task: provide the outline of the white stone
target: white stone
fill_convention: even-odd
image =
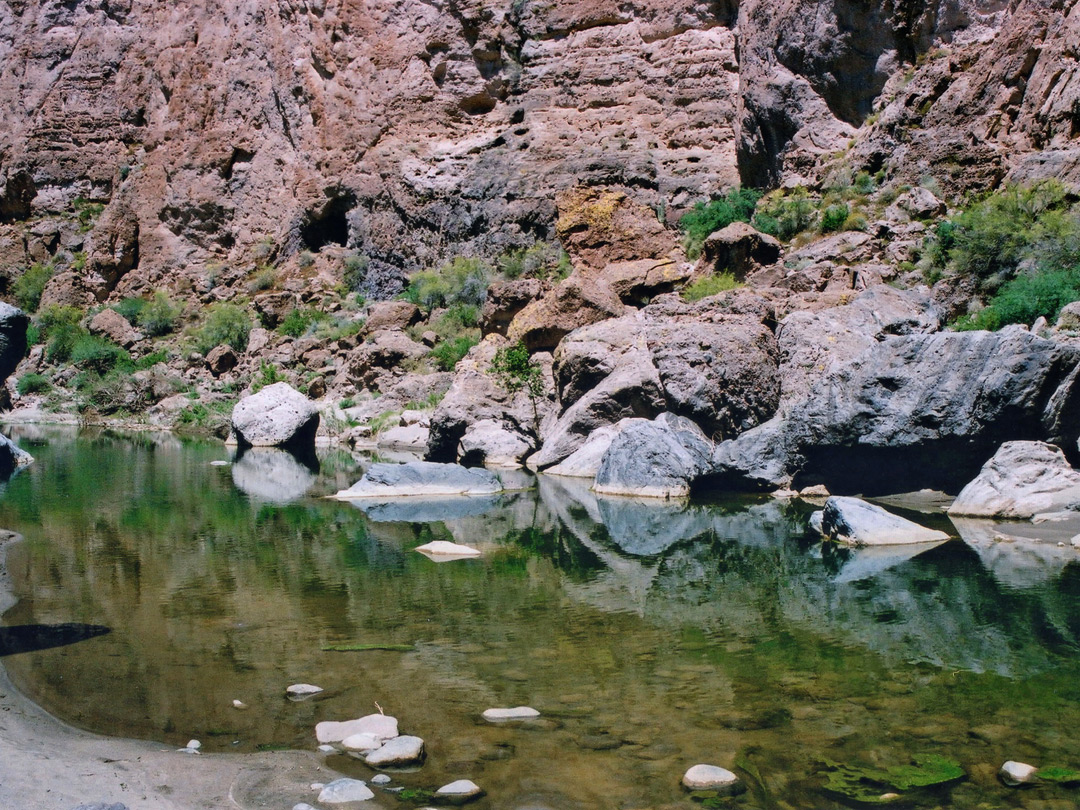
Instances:
[[[291,685],[286,689],[287,696],[291,698],[304,698],[324,691],[322,688],[311,684],[300,683]]]
[[[727,769],[717,766],[705,764],[697,764],[688,769],[681,781],[686,788],[693,790],[715,790],[722,794],[731,794],[740,792],[745,788],[737,775]]]
[[[334,497],[342,499],[415,497],[434,497],[456,495],[486,495],[497,494],[503,490],[503,486],[495,474],[483,469],[468,468],[455,464],[415,461],[401,464],[377,463],[371,465],[361,480],[348,489],[339,491]]]
[[[398,722],[396,718],[387,715],[373,714],[354,720],[341,722],[327,721],[317,724],[315,732],[319,743],[338,743],[355,734],[369,733],[378,736],[384,740],[388,740],[398,736]]]
[[[479,798],[485,792],[471,780],[463,779],[455,781],[440,788],[435,793],[436,798],[440,798],[454,802],[464,802]]]
[[[1007,761],[1001,767],[999,771],[999,776],[1006,785],[1015,786],[1034,783],[1037,779],[1037,768],[1031,765],[1014,761]]]
[[[282,381],[266,387],[256,393],[242,399],[233,409],[231,420],[232,428],[240,444],[256,446],[277,446],[300,442],[302,447],[312,443],[319,423],[319,413],[317,407],[305,396]]]
[[[324,744],[318,746],[318,751],[324,753],[336,753],[338,749],[332,745]]]
[[[186,745],[187,748],[191,748],[197,750],[201,748],[201,742],[195,739],[190,739]]]
[[[513,708],[492,708],[484,711],[482,715],[484,719],[490,722],[495,722],[532,719],[540,716],[540,712],[530,707],[520,706]]]
[[[244,710],[248,708],[246,704],[239,700],[233,700],[231,705],[235,708],[240,710]]]
[[[190,747],[186,747],[176,750],[180,753],[191,754],[199,754],[200,752],[198,749]]]
[[[618,425],[600,427],[592,431],[582,445],[558,464],[545,470],[544,474],[570,477],[595,478],[603,457],[621,428],[622,422]]]
[[[365,756],[364,761],[372,767],[386,767],[403,766],[418,763],[424,759],[424,741],[419,737],[404,735],[390,740],[380,747]]]
[[[950,538],[946,533],[930,529],[891,513],[880,507],[866,502],[858,498],[834,496],[827,499],[823,512],[820,532],[827,538],[844,544],[858,547],[943,542]]]
[[[1080,535],[1076,535],[1070,540],[1072,547],[1076,548],[1080,548]]]
[[[383,744],[384,740],[376,735],[368,733],[361,733],[352,735],[346,738],[341,742],[341,746],[348,751],[353,751],[368,752],[380,748]]]
[[[392,781],[391,777],[385,774],[378,774],[372,778],[371,783],[379,785],[388,784]]]
[[[300,803],[293,806],[292,810],[317,810],[312,805],[305,803]]]
[[[210,466],[229,466],[230,462],[226,460],[215,460],[210,462]]]
[[[415,549],[417,551],[431,557],[453,557],[457,558],[470,557],[477,557],[481,555],[480,551],[471,547],[447,541],[433,541]]]
[[[334,804],[364,801],[374,798],[374,794],[363,781],[346,778],[340,778],[325,785],[320,792],[318,799],[319,803]]]
[[[977,477],[964,487],[948,510],[949,515],[1018,519],[1029,519],[1041,514],[1070,510],[1080,502],[1080,473],[1071,467],[1062,451],[1057,446],[1035,441],[1015,441],[1004,443],[982,469]]]
[[[320,791],[325,787],[325,783],[317,782],[309,784],[312,791]]]

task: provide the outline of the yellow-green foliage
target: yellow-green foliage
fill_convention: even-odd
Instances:
[[[681,293],[683,299],[689,302],[695,302],[707,297],[743,286],[731,273],[725,272],[719,274],[703,276],[685,287]]]

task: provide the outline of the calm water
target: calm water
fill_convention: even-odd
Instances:
[[[362,471],[357,459],[340,452],[323,455],[318,473],[279,453],[250,454],[229,467],[210,464],[229,455],[221,445],[150,436],[20,429],[16,436],[38,461],[0,494],[0,525],[26,535],[8,556],[20,603],[2,617],[14,644],[2,660],[17,684],[46,708],[74,724],[103,733],[183,743],[195,736],[208,750],[314,749],[314,723],[371,713],[377,704],[429,744],[424,768],[396,777],[396,783],[426,789],[469,776],[490,793],[479,808],[699,808],[677,786],[684,769],[697,761],[740,766],[752,789],[733,808],[837,808],[822,788],[825,760],[871,766],[906,765],[914,754],[936,753],[961,762],[968,779],[928,799],[928,806],[1073,808],[1078,792],[1051,786],[1020,792],[999,786],[993,774],[1004,759],[1080,767],[1080,564],[1073,550],[979,549],[956,540],[922,553],[824,554],[806,530],[806,509],[769,500],[674,507],[595,499],[582,485],[543,478],[532,492],[429,509],[415,504],[369,511],[318,497],[352,483]],[[484,549],[479,560],[435,563],[411,549],[432,539],[451,539]],[[541,710],[541,721],[519,728],[487,726],[478,716],[486,707],[525,704]],[[323,652],[322,647],[345,643],[408,644],[409,652]],[[326,696],[299,704],[284,700],[284,688],[295,681],[320,684]],[[333,756],[331,766],[360,778],[371,774],[361,763]],[[17,630],[28,625],[67,625],[37,634]]]

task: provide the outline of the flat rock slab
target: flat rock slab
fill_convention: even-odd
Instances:
[[[341,722],[329,721],[318,723],[316,727],[316,735],[319,743],[339,743],[356,734],[371,734],[385,740],[393,739],[399,735],[397,718],[379,714],[373,714],[354,720]]]
[[[382,738],[370,733],[353,734],[341,741],[341,747],[350,752],[360,752],[366,754],[382,747],[385,741]]]
[[[950,538],[946,533],[930,529],[895,515],[882,508],[853,497],[832,496],[826,503],[820,520],[821,532],[826,538],[851,546],[871,546],[942,542]]]
[[[444,464],[432,462],[409,462],[402,464],[377,463],[371,465],[361,480],[348,489],[339,491],[335,497],[342,499],[367,498],[389,498],[417,496],[483,495],[497,494],[503,490],[502,481],[493,473],[483,469],[468,468],[455,464]]]
[[[682,783],[689,790],[713,790],[723,795],[732,795],[743,792],[746,788],[738,776],[727,769],[717,766],[705,764],[698,764],[691,767],[683,776]]]
[[[293,684],[286,688],[286,693],[289,698],[296,700],[307,698],[324,691],[322,688],[311,684]]]
[[[463,804],[478,799],[484,795],[484,791],[480,787],[470,780],[462,779],[443,786],[436,791],[435,798],[441,802],[452,804]]]
[[[324,785],[317,800],[321,803],[330,804],[365,801],[374,798],[374,794],[363,781],[346,778],[341,778]]]
[[[425,754],[425,748],[423,739],[413,736],[403,735],[390,740],[364,757],[364,762],[373,767],[401,767],[419,763],[423,761]]]
[[[447,541],[434,541],[414,549],[432,558],[469,558],[481,556],[481,552],[475,548]]]
[[[534,719],[540,717],[540,712],[530,707],[521,706],[512,708],[492,708],[484,711],[482,715],[484,719],[490,722],[496,722],[517,721]]]

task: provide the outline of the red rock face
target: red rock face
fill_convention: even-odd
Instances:
[[[109,206],[82,242],[72,237],[64,247],[89,253],[87,288],[98,298],[151,286],[202,283],[208,266],[230,269],[268,254],[277,259],[324,248],[361,251],[370,257],[369,293],[394,293],[403,273],[464,251],[490,253],[554,236],[556,193],[582,184],[620,190],[669,219],[683,207],[733,185],[817,179],[831,157],[856,140],[851,162],[903,171],[945,166],[949,154],[978,158],[962,183],[986,185],[1011,171],[1075,173],[1078,13],[1070,0],[923,2],[884,0],[869,10],[861,0],[747,0],[705,4],[688,0],[638,0],[616,6],[591,0],[452,0],[444,5],[408,0],[181,0],[165,3],[144,0],[31,1],[0,3],[0,245],[18,251],[23,220],[70,211],[78,198]],[[904,85],[905,64],[943,45],[949,57],[926,59]],[[865,125],[871,110],[880,111],[877,125]]]

